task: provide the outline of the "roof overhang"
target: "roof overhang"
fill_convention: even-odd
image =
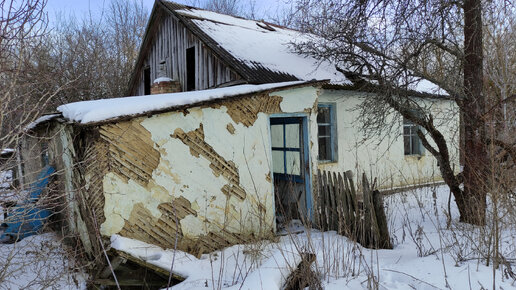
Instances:
[[[132,119],[137,117],[150,116],[166,112],[181,111],[194,107],[209,105],[224,101],[230,99],[238,99],[256,95],[267,94],[283,90],[307,87],[315,87],[320,88],[330,80],[313,80],[311,81],[300,81],[280,83],[256,85],[242,85],[245,86],[256,86],[258,89],[242,93],[226,94],[219,97],[196,101],[185,104],[171,105],[149,110],[127,114],[123,113],[119,115],[98,120],[91,121],[78,118],[72,118],[63,112],[67,110],[66,106],[73,106],[77,108],[88,106],[96,102],[94,107],[88,113],[96,114],[95,110],[106,110],[106,103],[115,103],[122,107],[124,100],[133,100],[137,99],[143,101],[154,96],[158,96],[174,98],[180,95],[184,97],[190,95],[194,98],[195,94],[208,94],[213,91],[225,89],[235,90],[240,86],[225,88],[177,93],[157,95],[151,95],[119,98],[91,101],[78,102],[65,105],[59,107],[62,116],[70,123],[82,126],[95,126]]]

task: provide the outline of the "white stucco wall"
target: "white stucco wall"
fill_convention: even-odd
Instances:
[[[360,112],[357,108],[364,98],[371,97],[366,93],[341,90],[325,90],[320,94],[319,103],[332,103],[336,105],[336,115],[338,146],[338,157],[337,162],[325,163],[320,163],[319,168],[329,170],[343,171],[352,170],[356,176],[364,171],[369,177],[378,178],[379,187],[385,189],[407,185],[418,184],[441,180],[439,169],[435,158],[427,150],[421,155],[404,155],[402,118],[398,117],[392,120],[397,127],[398,134],[384,139],[378,144],[380,137],[369,140],[364,140],[364,134],[360,130],[361,124],[357,122]],[[454,102],[447,100],[426,99],[417,101],[427,110],[432,112],[436,126],[446,138],[455,169],[459,170],[459,155],[458,151],[459,129],[459,117],[458,110]]]
[[[311,156],[316,156],[317,148],[316,114],[313,109],[316,105],[318,90],[312,87],[306,87],[273,92],[270,96],[279,96],[283,99],[280,104],[281,111],[273,113],[260,113],[252,126],[247,127],[231,118],[227,106],[198,107],[190,108],[185,112],[169,112],[134,120],[150,132],[153,146],[160,154],[159,164],[152,174],[152,179],[146,187],[131,180],[127,181],[111,171],[104,176],[105,214],[105,221],[101,226],[101,234],[108,236],[120,232],[129,218],[135,204],[141,204],[157,219],[162,215],[158,208],[159,204],[169,202],[178,197],[185,197],[191,204],[191,208],[197,212],[197,216],[191,214],[179,221],[184,237],[192,238],[223,230],[234,233],[267,232],[275,230],[273,185],[271,171],[272,165],[269,125],[270,115],[285,115],[291,113],[308,117],[310,126],[309,131],[311,150]],[[172,135],[178,130],[188,133],[200,128],[202,123],[205,141],[212,149],[225,160],[233,162],[237,167],[240,186],[247,192],[244,201],[232,195],[228,197],[220,190],[229,182],[224,176],[215,174],[210,165],[210,161],[202,155],[196,157],[187,145]],[[316,168],[316,159],[312,158],[312,168]],[[234,127],[234,133],[230,132],[227,127]]]

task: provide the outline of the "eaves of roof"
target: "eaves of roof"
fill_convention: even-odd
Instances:
[[[300,81],[300,83],[281,86],[274,88],[260,90],[249,93],[245,93],[237,94],[215,99],[196,102],[194,102],[187,104],[168,107],[127,115],[123,115],[99,121],[84,123],[68,120],[71,123],[80,126],[94,126],[123,121],[139,117],[156,115],[157,114],[175,111],[183,111],[189,108],[210,105],[230,99],[238,99],[256,95],[270,94],[271,93],[288,89],[292,89],[310,86],[319,88],[330,81],[328,80],[313,80],[311,81]]]

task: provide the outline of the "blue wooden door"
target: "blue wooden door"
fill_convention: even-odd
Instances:
[[[307,122],[306,117],[279,117],[270,119],[272,160],[272,170],[274,178],[275,197],[276,215],[279,223],[287,222],[293,219],[306,219],[310,214],[311,197],[309,183],[309,170]]]

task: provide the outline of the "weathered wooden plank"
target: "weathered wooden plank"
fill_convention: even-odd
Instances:
[[[317,224],[321,230],[323,227],[323,221],[324,217],[323,208],[323,195],[324,197],[322,186],[322,178],[321,174],[322,174],[320,169],[318,169],[317,172],[317,200],[316,206],[317,212],[317,217],[316,215],[317,220]]]
[[[138,264],[142,266],[150,269],[158,273],[168,276],[170,273],[169,271],[151,264],[143,260],[126,253],[121,251],[116,251],[117,255],[118,255],[126,259]],[[175,279],[181,281],[185,279],[184,277],[178,275],[173,273],[172,276]]]
[[[349,210],[347,192],[342,176],[339,172],[336,178],[338,178],[339,198],[339,211],[340,209],[339,215],[342,217],[339,219],[340,225],[339,232],[345,234],[349,236],[350,232],[351,232],[350,229],[351,225],[350,224],[351,218]]]
[[[331,195],[331,199],[332,219],[333,219],[332,224],[332,229],[334,230],[338,230],[338,226],[339,216],[337,210],[338,207],[337,202],[339,196],[338,187],[338,183],[335,172],[329,174],[331,177],[331,189],[333,192]]]
[[[353,175],[352,171],[349,170],[344,173],[349,184],[350,193],[351,203],[353,207],[353,209],[352,210],[356,212],[358,209],[358,202],[357,197],[356,190],[353,179]]]
[[[372,241],[373,239],[373,235],[374,231],[371,219],[372,214],[371,210],[370,195],[370,191],[369,184],[367,178],[363,172],[362,179],[363,201],[363,213],[364,211],[363,218],[364,222],[363,223],[362,239],[362,243],[369,247],[373,245]]]
[[[171,15],[162,15],[159,20],[160,23],[156,31],[154,31],[155,37],[152,38],[150,47],[147,51],[145,58],[144,63],[150,66],[151,74],[151,79],[155,79],[159,71],[159,64],[162,60],[166,60],[166,65],[168,76],[179,80],[184,91],[186,88],[186,48],[196,46],[196,89],[201,90],[217,86],[239,78],[228,66],[220,61],[215,54],[194,35],[175,17]],[[137,94],[143,94],[143,70],[140,70],[140,74],[137,78],[138,86],[134,93]]]
[[[328,175],[326,171],[324,171],[323,174],[323,181],[325,196],[325,212],[326,218],[325,220],[326,226],[325,230],[329,230],[331,225],[330,204],[330,196],[328,179]]]
[[[357,198],[352,174],[349,170],[345,174],[335,173],[318,170],[317,178],[318,198],[317,196],[318,221],[322,230],[338,230],[339,233],[343,233],[352,239],[367,247],[378,248],[388,248],[392,247],[388,231],[386,218],[380,193],[372,188],[370,183],[365,173],[362,176],[362,181],[363,199],[359,204]]]
[[[381,193],[377,190],[373,190],[373,204],[379,231],[378,242],[377,247],[384,249],[392,249],[392,245],[390,241],[390,236],[389,236],[387,219],[385,213],[383,205],[383,201]]]

